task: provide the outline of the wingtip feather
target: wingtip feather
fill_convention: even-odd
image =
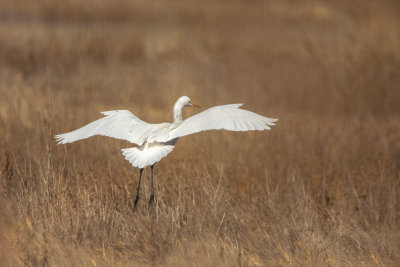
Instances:
[[[55,135],[55,139],[58,145],[59,144],[63,144],[64,140],[64,139],[63,135],[59,134],[61,135]]]
[[[70,143],[70,140],[66,134],[58,134],[60,135],[55,135],[55,139],[57,142],[57,144],[65,144]]]

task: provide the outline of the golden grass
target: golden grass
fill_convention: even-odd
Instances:
[[[44,1],[3,1],[0,5],[0,187],[3,206],[0,211],[0,260],[1,265],[58,266],[138,266],[149,265],[194,266],[255,266],[310,265],[314,266],[377,265],[396,265],[400,259],[400,116],[400,8],[396,1],[337,1],[330,3],[323,1],[173,1],[166,3],[162,1],[69,1],[57,3]],[[56,146],[53,135],[72,130],[100,117],[99,111],[127,108],[144,120],[152,122],[171,121],[173,103],[181,95],[186,95],[205,108],[216,104],[245,103],[245,108],[281,120],[271,131],[254,133],[208,132],[182,138],[172,153],[155,167],[157,193],[154,211],[146,209],[149,196],[149,170],[145,169],[144,192],[137,211],[132,211],[139,171],[124,161],[119,149],[132,146],[126,142],[99,137],[63,146]],[[185,111],[186,117],[197,111]]]

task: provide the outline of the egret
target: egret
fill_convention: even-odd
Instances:
[[[118,110],[102,112],[105,117],[97,120],[69,133],[61,134],[54,136],[59,144],[65,144],[88,138],[92,136],[99,135],[125,140],[137,145],[137,147],[122,149],[122,153],[126,159],[135,167],[140,168],[139,179],[134,206],[134,210],[139,200],[141,180],[143,169],[147,166],[151,166],[151,195],[149,201],[149,208],[154,200],[154,181],[153,170],[154,164],[166,156],[173,150],[178,138],[202,131],[223,129],[231,131],[269,130],[277,119],[268,118],[246,110],[240,109],[243,104],[232,104],[215,106],[183,120],[182,112],[184,107],[194,107],[201,108],[186,96],[182,96],[175,103],[173,109],[173,123],[168,123],[150,124],[140,119],[127,110]]]

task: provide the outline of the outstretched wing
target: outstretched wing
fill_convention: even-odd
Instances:
[[[211,130],[218,130],[223,129],[231,131],[267,130],[272,126],[277,119],[268,118],[247,110],[239,109],[242,104],[232,104],[228,105],[216,106],[190,117],[184,120],[181,125],[169,132],[168,137],[163,137],[158,140],[159,142],[163,141],[163,142],[202,131]]]
[[[146,126],[151,125],[141,120],[127,110],[117,110],[113,111],[102,112],[105,116],[105,117],[88,124],[74,131],[68,133],[57,135],[55,137],[59,144],[64,144],[74,142],[78,140],[85,139],[95,135],[99,135],[111,137],[118,139],[123,139],[141,146],[145,139]]]

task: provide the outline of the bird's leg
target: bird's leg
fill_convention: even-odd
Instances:
[[[155,164],[151,165],[151,193],[149,201],[149,207],[151,206],[154,200],[154,184],[153,169],[154,165]]]
[[[135,211],[135,209],[137,205],[140,195],[140,188],[142,175],[143,169],[142,167],[140,170],[139,180],[138,184],[136,197],[134,202],[134,206],[133,210]]]

